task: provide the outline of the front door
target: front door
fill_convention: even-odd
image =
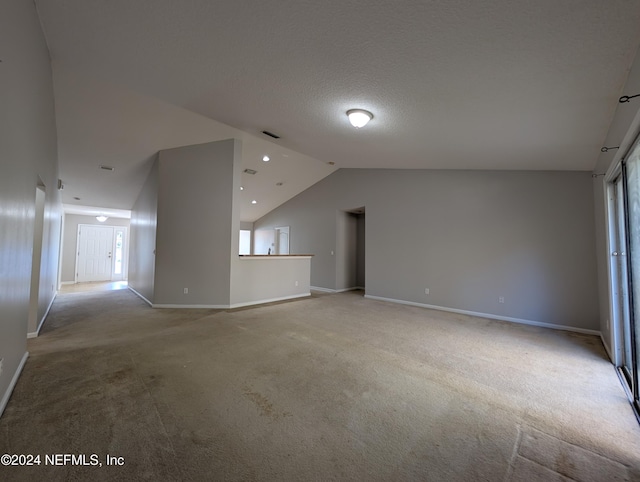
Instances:
[[[77,282],[100,281],[110,281],[112,276],[114,237],[114,227],[86,225],[80,225],[78,233],[77,271]]]

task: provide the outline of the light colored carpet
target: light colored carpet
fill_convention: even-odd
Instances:
[[[125,466],[80,467],[76,466],[0,467],[0,480],[264,480],[591,481],[640,480],[640,429],[618,380],[598,338],[363,299],[362,292],[345,293],[233,311],[197,310],[152,310],[128,290],[60,294],[38,339],[29,340],[30,357],[0,423],[0,453],[96,454],[102,463],[107,454],[124,457]]]

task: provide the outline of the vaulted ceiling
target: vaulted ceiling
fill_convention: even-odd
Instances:
[[[241,218],[251,222],[338,168],[593,170],[640,40],[640,3],[636,0],[495,0],[481,1],[283,0],[278,2],[189,0],[35,0],[53,63],[63,197],[64,203],[131,209],[157,150],[233,137],[243,139],[243,164],[259,172],[246,180]],[[345,111],[361,107],[374,113],[373,121],[360,130],[349,126]],[[282,136],[277,141],[261,134],[264,129]],[[100,165],[113,166],[113,173],[99,169]],[[272,158],[267,164],[260,160],[265,153]]]

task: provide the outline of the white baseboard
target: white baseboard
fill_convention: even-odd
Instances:
[[[144,301],[150,306],[152,307],[154,306],[150,301],[137,291],[130,286],[127,286],[129,290],[130,290],[136,295]]]
[[[77,283],[74,281],[63,281],[59,284],[64,285],[72,285]]]
[[[342,289],[334,290],[335,293],[339,293],[351,291],[358,290],[362,290],[365,288],[361,287],[349,287],[351,288],[346,288]]]
[[[414,302],[407,301],[388,298],[370,295],[365,295],[365,298],[419,307],[441,311],[449,312],[485,318],[504,321],[552,329],[568,331],[591,335],[602,336],[600,331],[567,326],[535,321],[491,314],[476,312],[445,307]]]
[[[338,289],[338,290],[319,287],[311,286],[310,289],[316,291],[331,293],[338,293],[356,290],[363,290],[366,288],[362,287],[353,287],[342,289]]]
[[[38,336],[41,329],[44,323],[44,322],[48,315],[53,304],[58,293],[56,292],[52,298],[44,314],[39,323],[36,331],[35,332],[31,332],[27,334],[27,338],[35,338]]]
[[[321,287],[311,286],[310,285],[310,290],[323,292],[330,293],[335,293],[335,290]]]
[[[232,309],[234,308],[238,308],[242,307],[268,303],[287,300],[300,298],[312,296],[310,292],[308,293],[298,294],[275,298],[239,303],[232,304],[228,307]]]
[[[312,296],[310,292],[306,293],[298,294],[274,298],[257,300],[253,301],[230,304],[222,305],[196,304],[150,304],[154,308],[159,308],[161,309],[166,308],[189,309],[231,309],[257,305],[300,298]],[[137,292],[138,296],[140,296]]]
[[[610,361],[615,364],[615,362],[611,352],[610,348],[605,341],[603,336],[602,333],[600,333],[600,337],[603,345],[608,356]]]
[[[184,304],[152,304],[151,306],[154,308],[167,308],[190,309],[228,309],[231,305],[217,305],[195,304],[190,305]]]
[[[15,386],[23,369],[29,355],[29,352],[25,352],[16,371],[13,376],[9,385],[0,402],[0,417],[1,417],[8,402]]]

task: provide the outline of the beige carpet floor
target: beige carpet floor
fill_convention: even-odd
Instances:
[[[41,455],[41,466],[0,468],[0,480],[197,480],[528,481],[640,481],[640,429],[599,338],[368,300],[358,292],[313,297],[298,301],[230,311],[151,309],[128,290],[60,294],[38,339],[29,340],[30,357],[0,423],[0,453]],[[91,464],[93,454],[103,466],[52,465],[45,463],[46,454],[83,454]],[[121,457],[122,466],[106,465],[106,456]]]

